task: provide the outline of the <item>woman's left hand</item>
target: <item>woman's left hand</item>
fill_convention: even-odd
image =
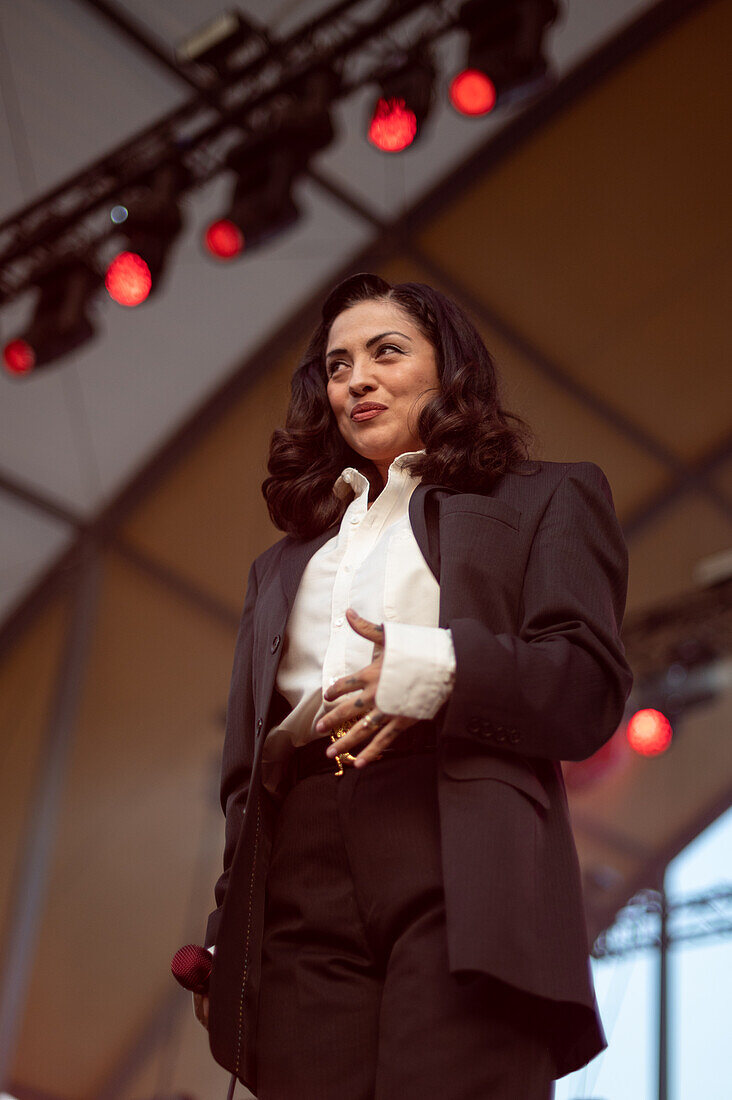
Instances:
[[[355,696],[337,705],[319,720],[315,728],[320,734],[327,735],[353,717],[360,718],[345,735],[327,749],[327,755],[334,757],[346,752],[354,753],[357,746],[367,738],[372,738],[356,757],[355,766],[361,767],[378,758],[380,754],[402,731],[419,720],[410,717],[385,714],[376,707],[375,700],[383,660],[384,626],[372,623],[349,608],[345,613],[349,624],[358,634],[374,643],[374,657],[371,664],[357,672],[335,681],[324,693],[324,700],[331,701],[343,695],[356,692]]]

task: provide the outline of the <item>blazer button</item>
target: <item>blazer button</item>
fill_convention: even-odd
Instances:
[[[512,729],[509,734],[509,742],[516,744],[520,739],[520,735],[518,731],[514,729]]]
[[[480,719],[476,717],[472,717],[468,722],[467,727],[468,732],[472,734],[479,734],[482,729],[482,725]]]
[[[279,647],[281,639],[280,635],[276,634],[272,640],[271,645],[271,653],[274,654]]]

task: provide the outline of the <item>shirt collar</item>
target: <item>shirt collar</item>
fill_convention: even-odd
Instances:
[[[346,467],[335,481],[333,488],[334,493],[342,500],[352,491],[357,496],[369,489],[368,479],[360,471],[353,467]],[[407,460],[425,453],[424,449],[412,452],[405,452],[396,457],[391,464],[388,471],[388,480],[391,480],[393,472],[402,471]],[[408,477],[412,477],[411,472],[407,470],[403,473]]]

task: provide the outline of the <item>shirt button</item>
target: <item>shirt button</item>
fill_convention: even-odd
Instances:
[[[276,634],[273,638],[271,644],[271,652],[274,654],[279,647],[281,639],[280,635]]]
[[[358,523],[359,521],[359,517],[354,515],[350,517],[350,521],[349,522],[354,525]]]
[[[339,616],[334,620],[334,624],[339,627],[343,625],[344,623],[344,618]]]

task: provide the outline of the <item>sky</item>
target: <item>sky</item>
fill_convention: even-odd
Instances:
[[[668,1100],[729,1100],[732,1096],[732,1059],[729,1052],[732,1035],[732,935],[685,942],[671,950],[669,961],[670,1019],[669,1042],[670,1059]],[[556,1082],[555,1100],[655,1100],[658,1095],[658,953],[644,950],[619,959],[592,961],[598,1001],[609,1044],[607,1049],[583,1069]],[[725,885],[732,888],[732,808],[695,839],[668,867],[665,884],[670,903]]]

